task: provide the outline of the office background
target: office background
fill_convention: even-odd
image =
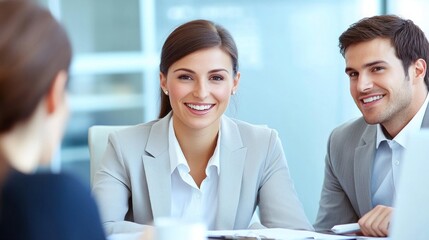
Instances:
[[[344,60],[338,50],[338,37],[349,25],[364,17],[387,13],[393,13],[413,20],[428,34],[429,28],[424,9],[429,9],[429,2],[422,0],[238,0],[128,0],[124,1],[110,0],[38,0],[46,5],[65,26],[72,40],[74,52],[69,88],[72,114],[63,144],[54,164],[56,169],[61,164],[62,171],[72,171],[89,185],[89,156],[87,144],[87,131],[90,126],[98,124],[113,125],[127,125],[149,121],[157,117],[159,101],[159,84],[158,69],[160,50],[167,35],[180,24],[189,20],[201,18],[212,20],[226,27],[233,35],[238,46],[241,80],[238,94],[234,96],[227,115],[257,124],[265,124],[278,130],[297,192],[311,222],[315,220],[323,178],[326,142],[330,132],[337,125],[360,115],[350,96],[348,87],[349,83],[344,71]]]

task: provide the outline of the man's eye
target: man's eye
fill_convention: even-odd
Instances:
[[[349,72],[348,75],[350,78],[354,78],[358,76],[358,73],[356,72]]]
[[[372,70],[375,72],[380,71],[384,69],[383,67],[374,67]]]

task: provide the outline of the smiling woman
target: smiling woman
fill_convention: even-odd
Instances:
[[[139,232],[158,218],[169,217],[186,221],[195,221],[204,223],[209,230],[245,229],[251,227],[276,227],[309,230],[313,229],[306,217],[291,180],[284,152],[276,130],[229,118],[224,114],[231,97],[237,90],[240,79],[238,68],[238,53],[234,40],[226,29],[209,21],[203,20],[195,20],[184,24],[175,29],[167,39],[162,49],[160,68],[160,84],[162,100],[159,119],[116,132],[111,135],[100,168],[95,176],[93,190],[98,199],[106,228],[109,234],[134,230]],[[252,224],[251,219],[259,206],[260,222]]]
[[[223,50],[219,47],[212,47],[194,52],[180,59],[170,66],[166,74],[161,73],[161,86],[164,92],[167,91],[172,109],[174,109],[173,119],[174,127],[177,137],[179,131],[183,133],[190,130],[184,128],[195,129],[206,129],[208,134],[216,135],[219,129],[220,120],[228,105],[231,95],[237,89],[239,81],[240,73],[233,74],[231,57]],[[178,140],[183,143],[183,138]],[[210,155],[212,154],[214,149],[212,149]],[[210,139],[214,139],[213,135]]]

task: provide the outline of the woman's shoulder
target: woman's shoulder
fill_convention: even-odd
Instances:
[[[115,144],[120,144],[122,148],[127,148],[125,147],[145,144],[151,134],[162,135],[162,131],[166,131],[166,127],[160,127],[161,119],[157,119],[152,121],[135,125],[130,125],[124,128],[121,128],[114,131],[110,132],[109,137]],[[157,125],[159,127],[153,127]]]
[[[105,239],[104,234],[99,215],[98,209],[89,189],[90,188],[71,174],[63,173],[57,174],[49,173],[24,174],[14,171],[8,175],[2,189],[0,219],[5,221],[0,221],[0,237],[5,236],[12,239],[34,239],[45,236],[48,239],[57,239],[65,235],[74,235],[69,239]],[[20,231],[26,231],[21,234]]]
[[[137,136],[141,137],[141,134],[147,134],[151,132],[153,127],[162,129],[168,126],[168,119],[162,118],[161,119],[157,119],[147,122],[134,125],[131,125],[125,128],[121,128],[120,130],[116,131],[117,135],[126,137],[130,137],[134,135]]]
[[[229,129],[230,128],[237,128],[243,140],[248,139],[253,139],[251,140],[258,139],[262,139],[267,138],[269,139],[273,137],[277,137],[278,134],[276,130],[267,126],[266,124],[256,124],[241,120],[233,118],[230,118],[225,116],[224,119],[223,124],[227,125]]]
[[[150,130],[154,124],[156,124],[161,119],[158,119],[147,122],[133,125],[130,125],[125,128],[122,128],[116,132],[119,132],[123,134],[125,133],[129,133],[139,131],[139,132],[144,131],[150,131]]]
[[[59,174],[44,172],[32,174],[24,174],[13,170],[7,177],[2,190],[4,197],[11,196],[16,196],[31,195],[33,199],[41,199],[47,195],[53,194],[50,198],[59,199],[63,197],[68,197],[77,198],[81,196],[90,196],[89,186],[86,186],[73,175],[66,173],[59,173]],[[60,192],[62,194],[54,194]]]
[[[252,123],[242,120],[234,118],[229,118],[231,117],[224,116],[225,122],[229,122],[228,121],[232,122],[237,125],[237,127],[244,130],[253,131],[267,131],[269,132],[275,130],[271,128],[266,124],[258,124]]]

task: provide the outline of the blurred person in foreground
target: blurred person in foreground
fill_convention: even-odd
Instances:
[[[351,95],[363,116],[357,119],[344,124],[333,130],[329,139],[325,167],[325,178],[322,190],[319,210],[315,226],[316,230],[327,230],[338,224],[358,222],[362,235],[373,236],[388,236],[393,207],[401,166],[401,156],[407,148],[407,137],[412,132],[429,127],[428,93],[429,79],[427,64],[429,57],[429,43],[422,30],[411,21],[392,15],[384,15],[365,18],[350,26],[339,38],[339,45],[346,62],[345,71],[349,78]]]
[[[28,240],[35,239],[64,239],[77,240],[88,239],[92,240],[105,239],[97,208],[89,190],[80,182],[68,174],[35,173],[37,166],[49,164],[54,153],[59,147],[68,116],[68,105],[66,95],[67,76],[72,54],[70,43],[64,30],[48,11],[30,1],[14,0],[0,1],[0,162],[1,166],[0,224],[0,239]]]

